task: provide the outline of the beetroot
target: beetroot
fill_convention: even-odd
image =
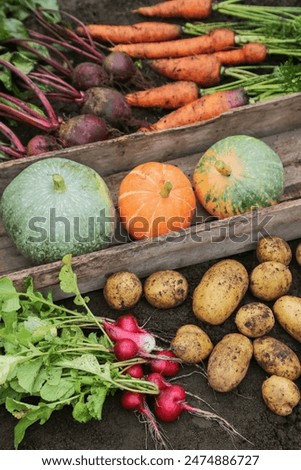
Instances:
[[[86,116],[85,114],[73,117],[67,121],[62,123],[59,129],[59,139],[64,147],[68,147],[86,144],[103,140],[107,139],[107,129],[104,120],[97,116],[87,114]]]
[[[135,76],[136,72],[136,68],[134,63],[131,57],[125,53],[120,51],[116,51],[111,53],[103,60],[103,66],[108,75],[112,81],[117,82],[125,82],[129,80]]]
[[[61,147],[57,140],[54,136],[50,135],[36,135],[28,142],[27,147],[27,154],[30,156],[39,155],[48,152],[61,149]]]
[[[86,91],[81,111],[84,114],[94,114],[101,117],[114,127],[122,124],[126,124],[130,120],[132,115],[130,106],[126,101],[123,95],[116,90],[108,88],[94,87]]]
[[[179,362],[173,360],[171,360],[176,358],[176,357],[172,351],[157,351],[155,354],[161,357],[157,359],[152,359],[149,361],[150,367],[153,372],[157,372],[164,376],[172,376],[177,374],[180,369],[180,367]],[[163,358],[166,357],[166,359]]]
[[[82,62],[75,67],[73,73],[73,82],[76,87],[80,90],[84,91],[90,88],[95,87],[103,86],[104,84],[108,82],[109,78],[108,74],[105,70],[103,66],[92,62]]]

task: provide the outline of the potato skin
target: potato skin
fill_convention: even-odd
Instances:
[[[292,276],[291,272],[287,266],[281,263],[272,261],[268,261],[260,264],[253,269],[250,276],[250,289],[253,295],[263,301],[272,301],[288,293],[292,283]]]
[[[298,341],[301,342],[301,297],[285,295],[281,297],[274,303],[273,308],[274,314],[276,318],[285,331]]]
[[[193,295],[193,312],[198,319],[212,325],[221,325],[231,315],[238,305],[247,291],[249,282],[247,270],[240,262],[230,259],[225,259],[215,264],[210,268],[206,272],[198,285],[195,289]]]
[[[296,249],[296,259],[298,264],[301,265],[301,243],[299,243]]]
[[[281,238],[277,236],[269,236],[261,238],[257,244],[256,251],[257,258],[260,263],[267,261],[274,261],[279,262],[288,266],[290,264],[292,257],[292,253],[291,249],[289,245],[286,241]]]
[[[275,375],[289,379],[293,381],[297,379],[301,373],[301,369],[300,362],[298,357],[291,348],[281,341],[269,336],[264,336],[264,337],[255,339],[253,343],[254,356],[259,365],[270,375]]]
[[[226,335],[217,343],[209,357],[207,370],[208,376],[208,383],[213,389],[219,392],[227,392],[233,390],[244,378],[247,372],[253,353],[253,346],[251,341],[245,336],[239,333],[231,333]]]
[[[200,362],[209,356],[213,349],[213,344],[210,338],[204,330],[195,325],[189,324],[182,326],[177,330],[176,335],[171,342],[171,348],[175,355],[179,358],[186,362],[193,364]]]
[[[280,416],[287,416],[292,413],[294,407],[297,406],[300,400],[300,392],[296,384],[292,381],[286,378],[273,375],[265,380],[262,385],[262,396],[265,403],[268,408],[274,413]]]
[[[112,274],[108,277],[105,283],[103,290],[103,294],[106,301],[110,307],[116,310],[121,310],[131,308],[138,303],[142,295],[143,290],[142,288],[142,284],[138,277],[132,272],[121,271]]]
[[[144,284],[144,294],[147,301],[153,306],[160,309],[169,309],[180,305],[186,300],[189,288],[187,280],[181,273],[173,270],[162,270],[151,274],[146,280]]]
[[[251,338],[255,338],[260,337],[268,333],[273,327],[275,323],[275,318],[272,310],[266,305],[262,303],[258,302],[252,302],[242,306],[237,312],[235,318],[235,323],[239,332]]]

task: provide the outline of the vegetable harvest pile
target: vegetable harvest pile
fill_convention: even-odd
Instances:
[[[300,29],[301,7],[276,7],[248,5],[240,0],[227,0],[216,3],[187,0],[170,0],[134,10],[132,14],[155,19],[125,25],[85,24],[79,19],[63,11],[59,11],[55,0],[43,1],[43,9],[37,9],[40,3],[33,0],[22,5],[17,18],[12,18],[17,8],[3,10],[3,28],[0,61],[0,79],[7,90],[0,93],[0,113],[5,119],[0,128],[3,138],[0,144],[0,156],[2,160],[40,154],[48,151],[105,140],[125,133],[157,131],[208,120],[234,108],[258,101],[300,91]],[[41,136],[39,132],[24,145],[21,137],[10,126],[14,120],[33,127],[33,131],[45,131]],[[61,116],[55,111],[58,102],[74,103],[77,109],[71,107]],[[27,28],[20,22],[31,14],[39,26],[39,30]],[[228,22],[209,21],[213,12],[231,16]],[[141,118],[140,107],[149,109],[149,119]],[[177,110],[166,114],[167,108]]]

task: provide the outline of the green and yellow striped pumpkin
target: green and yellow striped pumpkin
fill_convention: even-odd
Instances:
[[[197,198],[209,213],[220,218],[224,218],[244,213],[253,209],[266,207],[277,203],[283,191],[284,185],[284,172],[282,163],[278,155],[263,141],[247,135],[233,135],[217,142],[209,148],[201,158],[194,172],[193,179],[194,187]]]

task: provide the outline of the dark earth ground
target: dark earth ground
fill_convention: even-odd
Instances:
[[[301,449],[301,403],[289,417],[278,417],[266,409],[261,397],[261,385],[266,376],[265,372],[252,360],[246,379],[231,393],[220,394],[211,390],[202,376],[196,373],[197,368],[185,366],[179,375],[188,375],[176,381],[192,393],[201,397],[214,407],[216,413],[226,419],[243,435],[254,444],[253,446],[240,439],[231,440],[225,432],[215,424],[185,413],[176,422],[161,425],[173,449],[192,450],[205,449],[220,450],[275,449],[279,450]],[[19,449],[86,450],[103,449],[114,450],[155,448],[151,439],[146,440],[144,425],[139,423],[134,413],[122,410],[119,404],[119,395],[107,399],[104,408],[103,418],[101,422],[93,421],[86,424],[79,424],[72,419],[71,410],[67,408],[53,415],[45,425],[34,424],[28,431]],[[179,270],[187,277],[190,287],[189,299],[180,307],[166,311],[159,311],[150,306],[142,299],[133,311],[137,316],[141,325],[148,320],[147,326],[149,330],[168,339],[172,338],[178,327],[186,323],[197,323],[190,306],[193,291],[204,273],[215,261],[211,261]],[[129,23],[142,19],[130,13],[131,9],[144,4],[156,3],[151,1],[99,0],[70,0],[61,2],[61,6],[86,22]],[[17,421],[5,411],[4,407],[0,407],[0,449],[13,449],[13,428]],[[227,333],[236,331],[233,316],[222,325],[213,327],[202,325],[215,344]],[[116,314],[106,306],[101,292],[90,293],[92,312],[116,318]],[[277,324],[270,334],[283,341],[301,356],[301,345],[294,340]],[[293,283],[290,293],[301,296],[301,270],[294,258],[290,266],[293,276]],[[243,263],[250,272],[257,263],[254,251],[234,257]],[[265,0],[265,4],[299,5],[300,1],[287,1]],[[188,397],[192,405],[206,407],[195,399]],[[290,243],[293,253],[301,238]],[[249,292],[243,301],[245,303],[254,300]],[[297,382],[300,388],[301,378]]]

